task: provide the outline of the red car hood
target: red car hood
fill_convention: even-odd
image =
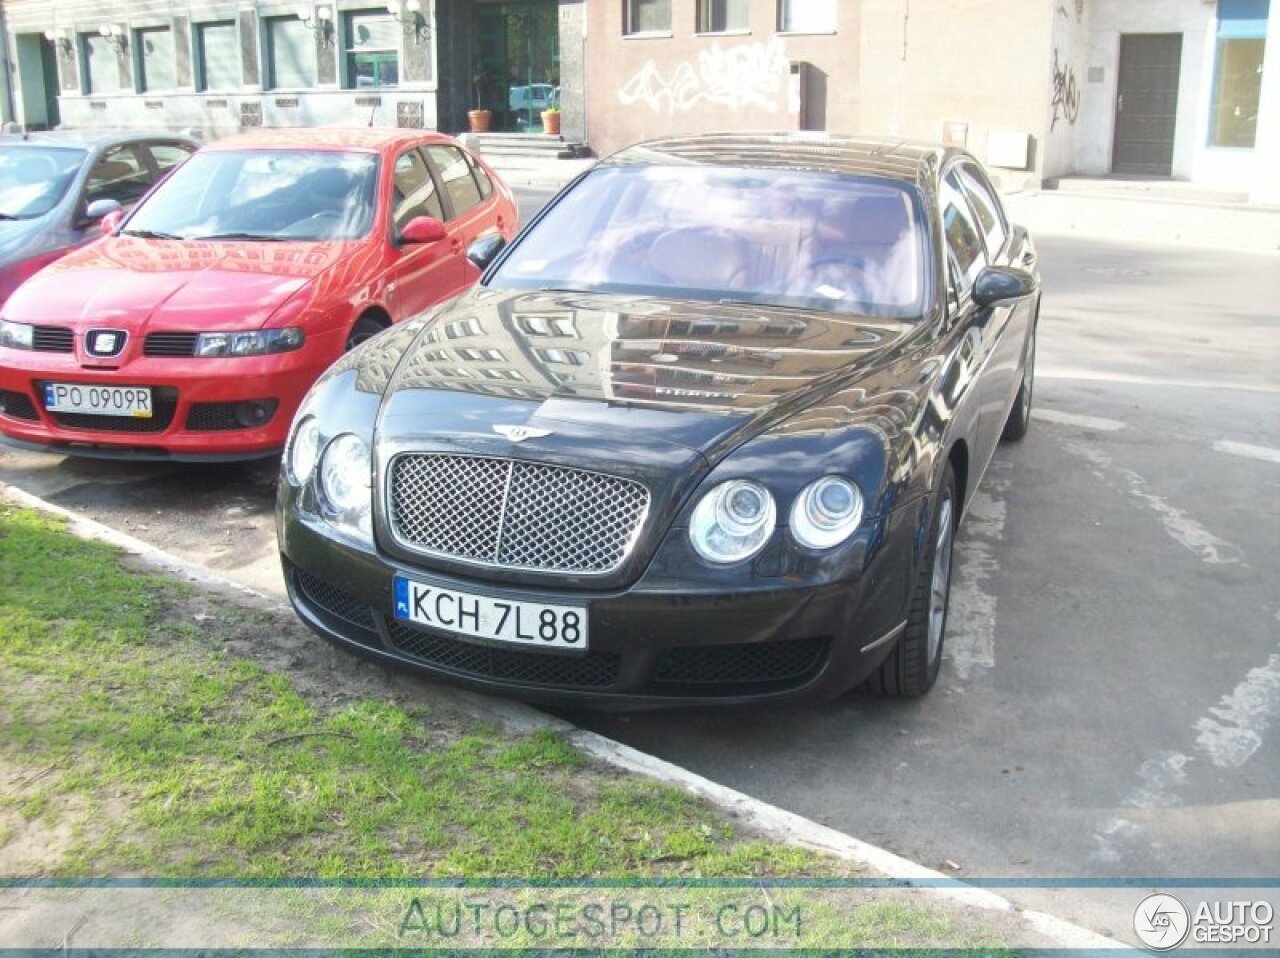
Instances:
[[[3,306],[3,315],[10,320],[42,324],[103,325],[132,328],[144,325],[178,331],[189,330],[251,329],[261,326],[288,299],[350,253],[351,243],[260,243],[156,241],[112,236],[67,256],[23,284]]]

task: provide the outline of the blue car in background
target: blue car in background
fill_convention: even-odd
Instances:
[[[23,281],[62,255],[98,237],[100,220],[115,210],[129,208],[169,171],[181,163],[201,145],[193,138],[165,133],[61,131],[0,137],[0,305]]]

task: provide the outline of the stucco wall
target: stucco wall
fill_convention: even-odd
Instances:
[[[1053,19],[1049,84],[1049,119],[1045,134],[1044,160],[1041,173],[1045,179],[1073,172],[1075,167],[1080,118],[1086,97],[1093,97],[1095,85],[1088,84],[1089,46],[1088,19],[1094,0],[1063,0],[1055,5]]]
[[[1089,70],[1102,79],[1087,84],[1076,141],[1075,173],[1099,175],[1110,173],[1115,123],[1115,110],[1121,34],[1179,33],[1183,35],[1172,167],[1174,178],[1192,178],[1196,153],[1203,142],[1207,121],[1208,89],[1206,85],[1211,69],[1216,6],[1199,0],[1146,0],[1138,4],[1128,0],[1088,0]]]
[[[605,154],[642,139],[662,135],[728,129],[769,130],[811,128],[848,132],[858,129],[858,66],[860,25],[857,0],[838,0],[836,32],[824,34],[780,34],[777,30],[777,0],[751,0],[749,31],[732,34],[696,34],[696,0],[673,0],[671,33],[658,36],[623,36],[621,0],[592,0],[587,6],[587,99],[590,143],[598,153]]]
[[[963,145],[985,162],[991,134],[1006,132],[1030,135],[1032,144],[1029,169],[991,169],[1004,187],[1038,182],[1044,162],[1044,137],[1050,113],[1051,32],[1054,4],[1045,0],[890,0],[862,0],[861,117],[863,130],[931,141],[943,140],[946,124],[961,124],[967,134]]]

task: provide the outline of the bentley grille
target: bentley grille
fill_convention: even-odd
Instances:
[[[392,531],[401,544],[416,551],[509,569],[605,575],[619,567],[630,551],[649,508],[649,490],[638,482],[588,471],[504,458],[445,454],[401,454],[391,464],[388,511]]]

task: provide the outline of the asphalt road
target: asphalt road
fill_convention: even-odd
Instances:
[[[1041,325],[1036,421],[1024,442],[1000,449],[961,532],[945,668],[932,696],[907,705],[854,696],[808,709],[613,717],[571,713],[572,720],[790,810],[958,875],[1009,878],[1275,876],[1280,850],[1280,387],[1280,264],[1274,257],[1041,236],[1039,242],[1046,290]],[[76,461],[0,449],[0,478],[262,589],[279,590],[271,514],[277,465],[163,466]],[[1014,899],[1126,938],[1141,890],[1002,889]],[[546,194],[526,193],[523,206],[531,210]]]

